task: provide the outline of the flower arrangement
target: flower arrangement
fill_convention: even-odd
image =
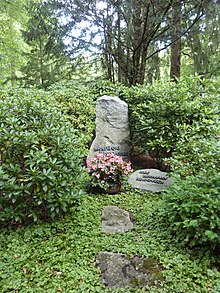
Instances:
[[[110,185],[116,183],[121,184],[121,182],[123,175],[127,175],[131,172],[133,171],[131,167],[131,162],[127,162],[123,161],[122,157],[111,153],[108,154],[100,153],[98,155],[90,159],[87,163],[88,173],[91,175],[92,179],[92,186],[95,187],[99,187],[105,190],[107,190]]]

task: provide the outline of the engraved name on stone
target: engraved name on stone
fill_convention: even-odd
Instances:
[[[117,145],[111,145],[109,146],[99,146],[94,148],[94,151],[97,151],[105,154],[114,153],[116,155],[124,157],[128,157],[128,152],[126,152],[120,151],[120,147]]]
[[[141,169],[143,170],[138,170],[129,176],[128,182],[132,187],[141,189],[148,192],[148,191],[155,192],[160,192],[164,190],[173,183],[173,180],[169,177],[167,173],[160,171],[156,169]]]
[[[108,146],[99,146],[94,148],[94,151],[113,151],[120,150],[120,147],[117,145],[112,145]]]
[[[138,181],[142,181],[151,183],[160,184],[164,184],[164,182],[160,180],[150,179],[141,177],[137,177],[136,180]]]

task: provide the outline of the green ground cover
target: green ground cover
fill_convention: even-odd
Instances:
[[[70,214],[61,219],[48,223],[40,223],[25,227],[21,227],[14,229],[1,228],[0,241],[0,292],[77,292],[105,292],[105,288],[100,279],[100,272],[96,265],[96,257],[99,251],[107,251],[125,253],[130,256],[140,255],[154,258],[160,262],[164,268],[165,283],[159,288],[129,289],[121,289],[109,290],[109,292],[220,292],[220,272],[217,265],[218,257],[211,255],[206,248],[200,249],[196,248],[192,249],[185,248],[166,230],[161,229],[154,211],[163,200],[163,195],[153,194],[134,191],[125,188],[120,195],[86,195],[82,200],[79,206],[74,208]],[[101,211],[105,205],[116,205],[131,212],[135,225],[135,230],[122,234],[106,235],[101,230]]]
[[[28,89],[2,90],[0,94],[0,122],[1,127],[0,148],[0,292],[30,293],[45,292],[106,292],[100,278],[100,272],[96,263],[96,257],[100,251],[124,253],[131,257],[138,255],[153,258],[162,264],[165,281],[159,288],[127,289],[115,289],[107,292],[165,292],[169,293],[220,292],[220,197],[219,173],[220,151],[216,134],[219,134],[219,85],[203,84],[199,80],[193,83],[189,81],[146,88],[135,87],[130,89],[108,84],[81,86],[58,84],[45,92],[37,89]],[[167,159],[171,166],[171,170],[180,175],[167,193],[155,194],[133,191],[124,185],[121,193],[117,195],[89,194],[85,191],[89,189],[89,177],[82,165],[93,137],[95,126],[95,100],[102,94],[118,95],[129,103],[131,132],[133,147],[151,154],[152,149],[157,159]],[[135,229],[124,234],[106,235],[101,231],[101,211],[106,205],[116,205],[130,212],[135,223]],[[70,194],[75,191],[75,198]],[[49,221],[41,222],[42,218]]]

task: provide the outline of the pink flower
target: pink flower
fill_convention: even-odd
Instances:
[[[120,180],[123,175],[127,175],[131,172],[132,172],[131,166],[131,162],[124,162],[121,156],[116,155],[112,153],[104,154],[105,153],[100,153],[95,157],[94,157],[89,161],[87,163],[87,169],[89,173],[93,178],[93,182],[97,182],[97,184],[101,183],[102,184],[106,184],[110,181],[116,181]]]
[[[99,179],[100,178],[100,174],[99,173],[95,173],[95,177]]]
[[[94,170],[96,169],[96,165],[91,165],[91,169]]]

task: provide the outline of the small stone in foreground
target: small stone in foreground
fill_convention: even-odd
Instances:
[[[103,251],[99,253],[97,258],[98,266],[100,269],[103,283],[110,288],[123,288],[127,286],[134,288],[142,288],[146,286],[159,286],[159,283],[164,280],[162,273],[162,268],[156,260],[149,258],[145,258],[136,256],[132,258],[128,258],[126,255]]]
[[[129,212],[126,211],[117,207],[118,206],[107,206],[103,209],[101,218],[102,222],[102,231],[109,234],[116,233],[122,233],[130,230],[133,229],[133,224],[131,221],[130,217]]]

